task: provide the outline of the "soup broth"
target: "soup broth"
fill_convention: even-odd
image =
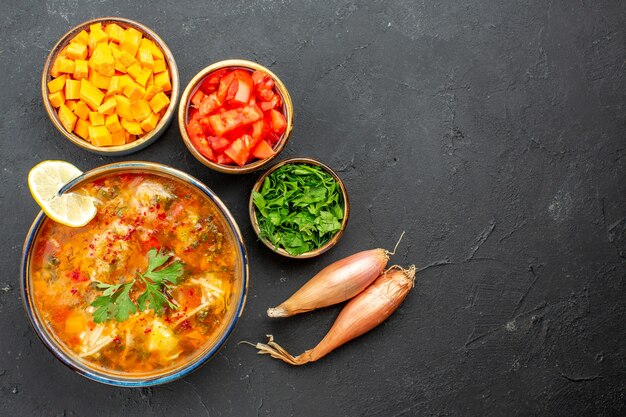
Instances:
[[[182,182],[152,174],[112,174],[85,184],[79,189],[97,199],[98,214],[88,225],[80,228],[70,228],[45,218],[33,248],[30,265],[30,290],[35,309],[40,320],[59,343],[83,362],[96,369],[119,373],[142,375],[176,368],[205,351],[220,333],[233,313],[229,307],[238,290],[238,252],[225,219],[213,202],[198,190]],[[98,317],[96,300],[106,295],[107,290],[129,288],[128,297],[135,310],[124,316]],[[161,269],[181,262],[182,268],[177,279],[159,287],[154,280],[146,278],[151,254],[168,258]],[[162,310],[151,301],[142,303],[140,299],[151,283],[165,299]],[[113,296],[111,300],[121,303],[122,297]]]

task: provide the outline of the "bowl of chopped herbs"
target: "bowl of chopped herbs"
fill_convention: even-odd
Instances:
[[[321,162],[310,158],[290,158],[274,165],[258,179],[252,190],[249,202],[249,213],[252,225],[258,237],[268,248],[281,255],[292,258],[310,258],[320,255],[334,246],[343,234],[349,218],[349,202],[345,185],[333,170]]]

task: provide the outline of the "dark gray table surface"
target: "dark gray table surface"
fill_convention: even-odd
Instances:
[[[626,214],[626,4],[622,1],[458,1],[336,2],[310,1],[200,2],[192,1],[110,2],[52,1],[5,2],[0,19],[0,162],[1,251],[0,298],[0,416],[377,416],[459,415],[626,416],[625,328]],[[30,327],[20,299],[18,267],[25,235],[38,210],[25,182],[29,168],[44,159],[65,159],[85,170],[107,163],[130,159],[162,162],[191,173],[217,192],[234,214],[244,234],[250,258],[251,280],[246,310],[230,341],[209,363],[185,379],[150,389],[123,389],[100,385],[71,372],[49,354]],[[40,73],[48,51],[66,30],[86,19],[114,14],[138,20],[158,32],[174,52],[183,86],[203,67],[224,58],[242,57],[267,65],[281,77],[291,92],[296,113],[293,138],[282,156],[314,156],[338,170],[349,190],[353,211],[344,237],[332,251],[312,261],[290,261],[272,254],[256,240],[247,216],[248,193],[258,174],[231,177],[207,170],[184,147],[176,123],[152,146],[128,157],[104,158],[76,148],[56,131],[45,113],[40,96]],[[391,262],[421,266],[448,261],[418,274],[416,287],[396,314],[378,328],[313,365],[294,368],[256,353],[237,341],[262,341],[270,332],[294,354],[314,346],[332,324],[340,306],[280,321],[266,318],[265,309],[280,302],[326,264],[360,250],[378,247],[391,248],[403,230],[407,235]]]

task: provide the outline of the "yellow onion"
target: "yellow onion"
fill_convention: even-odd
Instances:
[[[318,360],[345,343],[367,332],[380,324],[390,316],[402,303],[413,286],[416,270],[414,265],[407,269],[394,267],[381,275],[366,289],[348,302],[339,315],[330,330],[317,346],[295,357],[290,354],[273,340],[273,335],[268,335],[269,340],[266,344],[258,343],[254,346],[259,350],[258,354],[268,354],[291,365],[301,365]]]
[[[353,297],[361,292],[377,278],[385,269],[390,255],[393,255],[404,234],[403,232],[393,252],[380,248],[360,252],[335,262],[320,271],[289,298],[277,307],[269,308],[267,312],[269,317],[286,317],[343,302]]]

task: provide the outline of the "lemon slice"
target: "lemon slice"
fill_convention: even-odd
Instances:
[[[48,160],[40,163],[31,169],[28,176],[28,184],[32,196],[48,217],[57,222],[72,227],[80,227],[86,225],[95,217],[97,211],[92,197],[71,192],[62,194],[57,193],[65,184],[81,175],[82,171],[68,162],[55,160]]]

